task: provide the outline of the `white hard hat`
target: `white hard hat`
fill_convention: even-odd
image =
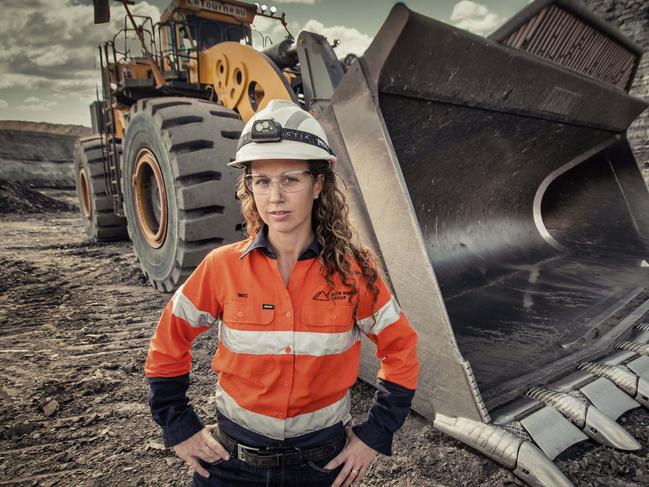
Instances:
[[[291,101],[285,100],[272,100],[264,109],[258,112],[248,121],[243,130],[238,145],[235,160],[227,165],[244,169],[246,163],[257,160],[274,159],[319,160],[328,160],[332,166],[336,161],[336,157],[328,144],[328,140],[323,128],[313,116]]]

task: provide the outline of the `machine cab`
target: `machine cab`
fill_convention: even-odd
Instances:
[[[188,82],[197,82],[199,54],[219,43],[229,41],[252,45],[251,24],[257,11],[257,6],[235,1],[222,2],[207,0],[174,0],[161,15],[159,33],[163,68],[167,76],[174,77],[186,75]]]

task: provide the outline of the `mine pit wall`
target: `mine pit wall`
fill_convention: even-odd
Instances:
[[[581,2],[596,15],[617,28],[645,51],[629,94],[649,100],[649,51],[649,28],[649,5],[646,0],[585,0]],[[645,180],[649,185],[649,108],[631,125],[627,133],[628,138],[636,159],[642,171]]]
[[[73,163],[73,149],[76,138],[90,135],[90,129],[79,126],[59,125],[44,123],[9,121],[0,121],[0,178],[33,187],[69,189],[74,188]]]

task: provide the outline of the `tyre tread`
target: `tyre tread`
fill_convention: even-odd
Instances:
[[[78,196],[80,200],[78,177],[81,166],[85,166],[88,172],[92,204],[91,219],[86,219],[82,212],[81,200],[79,201],[80,211],[86,232],[94,241],[108,241],[123,240],[127,237],[126,220],[116,215],[113,210],[112,196],[108,194],[106,183],[101,146],[103,139],[101,135],[94,135],[89,137],[81,138],[75,143],[74,154],[74,170]]]
[[[147,126],[155,127],[167,151],[170,170],[173,176],[172,187],[166,190],[174,192],[178,211],[177,218],[178,231],[174,261],[168,276],[147,270],[144,256],[140,256],[136,245],[136,254],[146,275],[155,287],[168,292],[178,287],[205,256],[218,245],[239,240],[244,237],[239,230],[242,217],[234,192],[238,171],[227,166],[236,150],[236,144],[244,124],[237,113],[226,108],[204,100],[176,97],[141,99],[131,110],[131,124],[136,116],[149,121]],[[133,158],[129,145],[129,128],[126,129],[124,153]],[[140,231],[129,225],[128,230],[132,240],[140,237],[134,234]],[[125,209],[131,221],[132,207],[127,210],[125,200]],[[122,177],[127,178],[126,172],[122,170]]]

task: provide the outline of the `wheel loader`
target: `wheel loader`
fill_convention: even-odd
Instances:
[[[290,99],[315,115],[325,128],[347,186],[351,212],[363,241],[376,252],[385,278],[418,333],[421,376],[412,409],[432,421],[434,427],[509,468],[531,486],[567,486],[572,484],[553,462],[560,453],[580,441],[592,441],[620,450],[638,450],[643,446],[615,420],[631,409],[649,406],[649,194],[624,133],[648,104],[628,94],[642,54],[641,49],[578,3],[567,0],[535,0],[486,39],[395,5],[364,55],[350,63],[340,62],[326,38],[306,31],[262,50],[253,49],[251,24],[256,16],[274,17],[286,27],[285,17],[260,6],[229,0],[174,0],[156,23],[131,15],[128,0],[122,3],[132,24],[121,33],[139,37],[144,54],[133,58],[117,35],[100,48],[103,98],[90,106],[95,135],[77,142],[75,164],[81,211],[88,234],[99,241],[129,237],[142,268],[153,285],[165,291],[174,290],[213,247],[244,238],[234,187],[239,172],[228,168],[244,123],[273,98]],[[372,382],[378,368],[370,347],[363,347],[362,379]],[[108,2],[95,1],[95,22],[108,20]]]

